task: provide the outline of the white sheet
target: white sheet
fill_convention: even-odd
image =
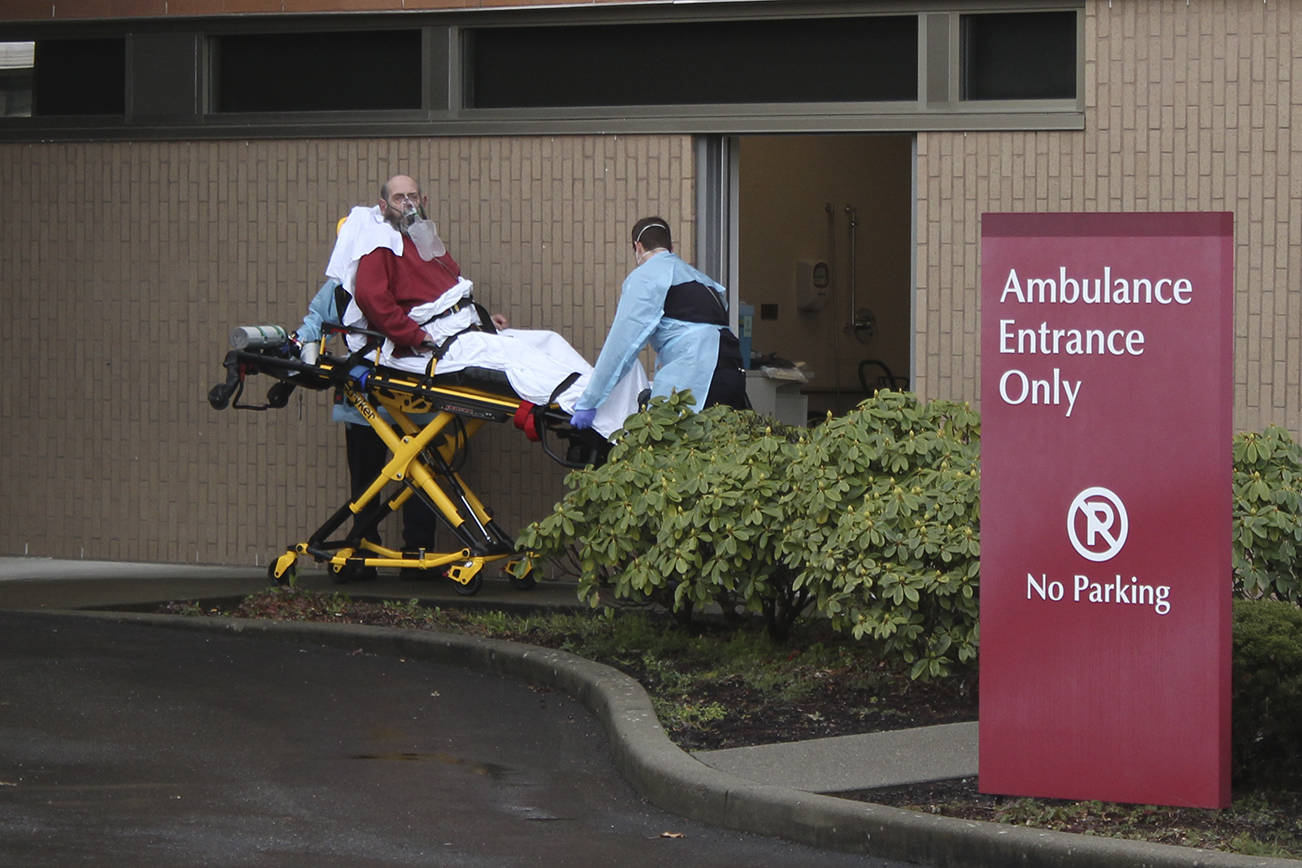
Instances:
[[[513,389],[521,398],[536,404],[546,404],[557,386],[574,371],[581,375],[555,400],[566,412],[572,413],[576,402],[585,389],[593,368],[561,335],[551,331],[508,329],[495,334],[473,331],[459,335],[451,344],[446,355],[437,363],[436,373],[451,373],[470,367],[482,367],[504,372]],[[592,426],[606,439],[622,427],[625,420],[638,410],[638,396],[649,384],[641,364],[636,364],[617,383],[607,400],[599,407]],[[431,358],[429,354],[394,358],[388,343],[380,355],[380,364],[413,372],[426,372]],[[467,312],[462,310],[446,320]]]
[[[379,206],[353,206],[339,231],[326,270],[326,276],[338,280],[351,295],[354,291],[357,264],[361,257],[382,246],[401,256],[403,248],[402,235],[382,217]]]

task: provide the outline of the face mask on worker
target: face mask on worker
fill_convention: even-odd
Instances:
[[[425,216],[416,204],[409,202],[402,221],[405,233],[415,245],[418,253],[425,262],[446,254],[446,247],[438,235],[436,224]]]

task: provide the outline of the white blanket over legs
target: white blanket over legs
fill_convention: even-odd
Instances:
[[[468,308],[432,320],[424,328],[436,342],[441,342],[456,333],[443,358],[436,364],[436,373],[450,373],[473,367],[503,371],[517,395],[532,403],[546,405],[558,385],[573,373],[580,374],[555,400],[564,411],[572,413],[577,400],[582,394],[592,373],[592,366],[559,334],[546,330],[506,329],[495,334],[479,331],[458,332],[479,320],[475,309]],[[641,364],[635,364],[598,409],[592,426],[606,439],[622,427],[625,420],[638,410],[638,396],[649,384]],[[394,345],[387,340],[380,351],[380,365],[421,373],[427,370],[432,357],[429,353],[414,356],[394,357]],[[470,294],[470,281],[463,281],[436,301],[415,307],[409,314],[414,321],[421,322],[437,311],[446,310],[458,299]]]

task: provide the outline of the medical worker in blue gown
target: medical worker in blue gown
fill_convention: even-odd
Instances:
[[[610,393],[615,383],[634,365],[638,354],[649,341],[658,358],[652,385],[652,398],[690,389],[698,411],[718,403],[740,409],[746,408],[745,377],[738,338],[729,330],[725,288],[675,255],[667,222],[656,216],[639,219],[631,231],[637,266],[624,281],[614,319],[585,392],[577,399],[570,423],[577,428],[589,427],[595,411]]]

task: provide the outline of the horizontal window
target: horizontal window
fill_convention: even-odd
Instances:
[[[465,105],[476,108],[509,108],[699,104],[914,101],[918,98],[918,18],[901,16],[648,24],[481,28],[468,30],[465,47],[468,52]]]
[[[964,100],[1004,100],[1075,99],[1077,95],[1077,25],[1075,11],[1059,12],[1000,13],[961,15],[962,92]]]
[[[418,29],[403,30],[225,35],[211,38],[214,106],[218,112],[267,112],[420,109],[422,88],[421,34]]]
[[[26,113],[37,116],[123,115],[125,111],[126,73],[126,38],[100,38],[96,39],[39,39],[34,44],[31,68],[27,71],[30,100]],[[21,90],[13,96],[17,104],[22,104],[23,96]],[[14,78],[15,87],[21,87],[22,78],[20,74]]]

